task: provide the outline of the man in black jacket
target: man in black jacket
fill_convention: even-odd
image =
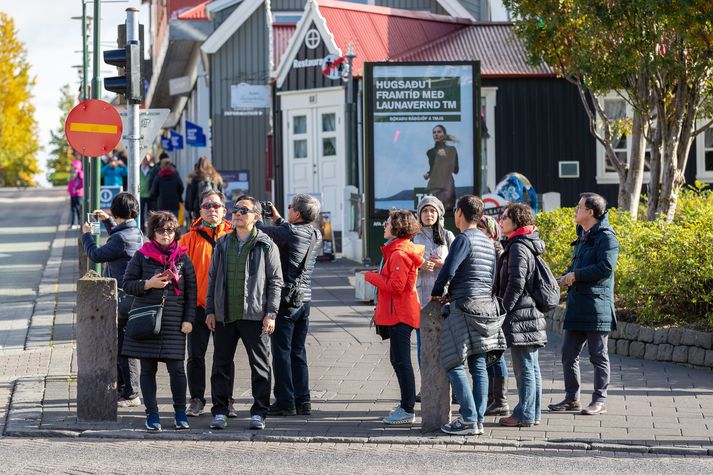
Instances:
[[[275,403],[270,406],[269,414],[273,416],[310,415],[311,411],[308,371],[305,343],[308,331],[311,295],[311,278],[321,241],[321,233],[311,225],[317,219],[320,209],[319,201],[307,194],[299,194],[294,196],[288,208],[288,219],[284,220],[273,205],[272,210],[274,226],[267,226],[258,222],[259,229],[269,236],[278,246],[285,285],[276,320],[276,327],[272,338]],[[304,293],[301,302],[287,302],[287,294],[291,284],[296,286]]]

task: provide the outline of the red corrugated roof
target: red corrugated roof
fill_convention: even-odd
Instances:
[[[318,0],[319,13],[325,18],[328,30],[333,34],[337,46],[345,53],[351,43],[357,56],[354,62],[354,75],[361,76],[364,62],[396,60],[406,54],[472,25],[472,21],[435,14],[372,6],[329,0]]]
[[[528,55],[523,43],[516,35],[511,23],[484,23],[470,26],[446,37],[442,38],[398,58],[397,61],[434,61],[477,60],[481,61],[481,77],[555,76],[554,70],[546,64],[534,66],[527,63]]]
[[[273,23],[273,57],[275,68],[279,65],[282,57],[288,46],[289,42],[293,35],[296,29],[296,25],[292,23]]]
[[[210,3],[212,0],[207,0],[193,7],[187,9],[177,14],[177,19],[182,20],[209,20],[206,9],[206,5]]]

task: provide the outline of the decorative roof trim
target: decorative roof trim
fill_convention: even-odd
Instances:
[[[233,35],[245,22],[253,14],[257,8],[263,4],[263,0],[244,0],[240,5],[214,32],[201,46],[202,51],[208,54],[215,54]]]
[[[457,0],[437,0],[438,4],[450,15],[459,18],[464,18],[468,19],[472,21],[476,21],[476,20],[467,9],[460,4]]]
[[[209,16],[212,17],[214,13],[223,10],[244,0],[214,0],[206,6],[206,10]]]

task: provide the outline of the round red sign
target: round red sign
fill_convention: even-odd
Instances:
[[[105,155],[115,148],[122,138],[123,127],[120,115],[112,105],[102,100],[91,99],[76,105],[68,115],[65,124],[65,134],[68,142],[77,153],[87,156],[94,157]]]

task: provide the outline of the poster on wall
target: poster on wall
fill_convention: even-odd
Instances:
[[[369,154],[371,213],[381,215],[393,207],[415,210],[415,205],[423,195],[434,195],[442,201],[447,212],[451,212],[458,197],[476,192],[475,184],[479,182],[479,149],[476,145],[478,120],[476,116],[479,80],[478,63],[368,63],[366,70],[368,141]]]
[[[230,210],[236,198],[241,195],[249,193],[249,170],[218,170],[225,184],[224,191],[226,198],[226,208]]]

